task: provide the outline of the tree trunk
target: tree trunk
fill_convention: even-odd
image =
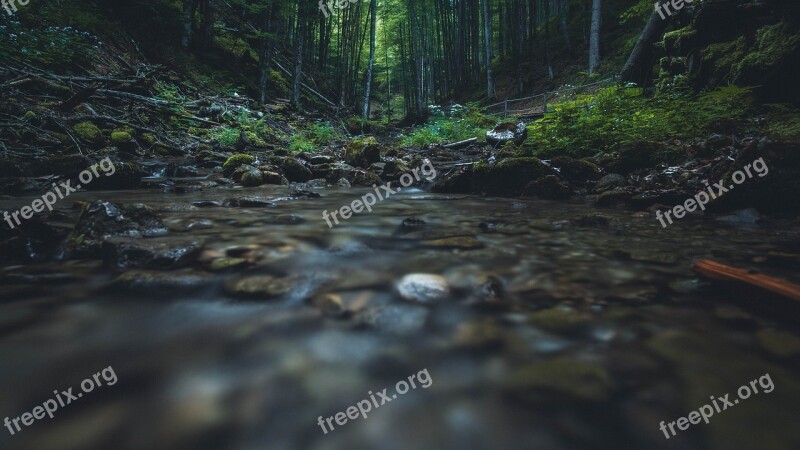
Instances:
[[[292,93],[292,104],[296,109],[300,109],[300,85],[302,73],[303,51],[303,46],[305,35],[305,25],[306,19],[304,15],[303,0],[298,0],[298,12],[296,36],[295,51],[295,66]]]
[[[487,82],[487,99],[491,100],[495,98],[494,82],[491,64],[492,49],[491,44],[491,18],[489,14],[488,0],[481,0],[484,19],[484,45],[485,49],[484,53]]]
[[[367,77],[365,89],[365,93],[363,111],[363,119],[368,121],[370,112],[370,99],[373,74],[373,69],[375,58],[376,34],[376,6],[377,0],[371,0],[370,5],[371,22],[370,29],[370,49],[368,66],[367,71]]]
[[[273,4],[270,8],[264,11],[264,23],[262,32],[268,34],[264,37],[259,57],[259,92],[261,104],[265,104],[267,99],[267,92],[271,71],[271,61],[275,47],[272,26],[274,13],[277,9],[277,4]]]
[[[181,45],[184,49],[189,49],[193,36],[194,16],[197,6],[197,0],[183,0],[183,6],[181,14],[181,24],[182,28]]]
[[[633,82],[640,86],[645,86],[649,82],[652,75],[652,64],[653,46],[663,35],[669,23],[668,21],[661,18],[655,7],[641,35],[622,70],[620,78],[622,83]],[[659,0],[662,5],[670,0]]]
[[[602,0],[593,0],[592,7],[592,13],[590,37],[589,62],[589,73],[592,74],[597,70],[600,62],[600,32],[602,20],[601,12],[602,6]]]
[[[215,21],[214,8],[211,0],[202,0],[200,6],[200,10],[202,14],[202,20],[201,25],[198,31],[197,42],[198,48],[207,49],[211,47],[213,43],[213,39],[214,31],[213,27]]]

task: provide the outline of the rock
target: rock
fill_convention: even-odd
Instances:
[[[202,250],[203,244],[196,241],[170,242],[146,240],[124,237],[113,237],[105,240],[102,245],[104,263],[108,266],[119,268],[175,269],[188,266],[196,261]]]
[[[595,205],[603,207],[612,206],[622,205],[626,204],[630,201],[632,197],[631,193],[625,190],[621,189],[615,189],[617,190],[606,191],[599,195],[595,201]]]
[[[664,144],[656,142],[637,141],[622,146],[617,152],[617,157],[608,165],[608,169],[612,172],[618,173],[626,175],[639,170],[653,168],[657,166],[663,160],[666,149]]]
[[[364,321],[368,324],[379,330],[395,334],[406,334],[410,335],[418,333],[422,330],[430,314],[428,309],[421,306],[405,304],[394,304],[379,308],[370,310],[365,314]]]
[[[601,169],[595,164],[585,160],[580,160],[565,156],[560,156],[550,160],[550,165],[558,170],[559,174],[562,178],[571,182],[583,184],[587,181],[593,181],[600,178]]]
[[[553,175],[549,175],[541,179],[530,182],[524,189],[522,195],[524,197],[538,197],[544,199],[558,200],[559,199],[567,199],[572,195],[572,191],[567,185],[560,181],[558,177]]]
[[[521,394],[526,397],[529,391],[549,391],[557,395],[565,395],[579,400],[600,402],[606,400],[611,394],[614,388],[614,384],[607,370],[601,366],[566,357],[559,357],[553,359],[532,363],[521,367],[515,370],[510,374],[507,384],[509,389],[517,395]]]
[[[592,317],[586,313],[581,313],[570,307],[563,307],[559,306],[534,312],[528,316],[530,323],[539,328],[555,332],[574,332],[588,327],[592,322]]]
[[[262,179],[264,184],[277,185],[288,185],[289,181],[284,177],[277,172],[269,171],[262,171]]]
[[[612,173],[601,178],[595,186],[594,191],[600,193],[610,190],[616,189],[624,186],[627,184],[626,180],[623,176],[618,174]]]
[[[337,186],[340,187],[350,188],[351,186],[350,182],[346,179],[344,178],[340,178],[336,183]]]
[[[380,162],[381,156],[381,147],[374,137],[369,137],[352,140],[347,145],[345,149],[344,159],[347,164],[357,167],[367,168],[373,163]]]
[[[426,274],[410,274],[403,277],[396,287],[398,292],[403,299],[409,301],[424,304],[431,304],[439,301],[447,297],[451,291],[445,278],[438,275]]]
[[[311,180],[314,176],[310,170],[300,161],[293,157],[285,157],[279,166],[283,172],[284,176],[291,182],[298,182],[303,183]]]
[[[255,197],[239,197],[235,198],[227,199],[223,201],[222,206],[229,207],[254,208],[263,208],[276,206],[273,204],[275,203]]]
[[[241,184],[245,187],[256,187],[262,185],[264,182],[264,178],[261,171],[257,169],[252,169],[242,174],[241,180]]]
[[[223,173],[225,177],[231,177],[236,170],[241,166],[246,164],[248,165],[254,163],[256,160],[256,158],[252,156],[247,154],[243,154],[239,153],[232,156],[228,158],[225,162],[223,166]]]
[[[106,143],[105,139],[100,129],[95,125],[90,122],[80,122],[73,127],[73,129],[81,140],[86,143],[97,149],[102,148]]]
[[[438,177],[432,188],[432,192],[441,193],[472,193],[472,177],[473,171],[471,166],[466,166],[452,170],[443,176]]]
[[[759,344],[767,351],[774,355],[781,357],[791,357],[796,355],[800,355],[800,338],[793,334],[788,332],[783,332],[773,329],[765,329],[760,331],[756,334]]]
[[[486,143],[495,147],[502,145],[508,142],[512,142],[518,146],[522,144],[527,137],[527,129],[524,123],[503,122],[499,124],[492,130],[486,132]]]
[[[130,132],[126,130],[124,131],[115,130],[111,134],[111,143],[120,149],[125,151],[129,151],[133,150],[136,146],[136,142]]]
[[[370,172],[360,170],[356,170],[352,178],[351,182],[353,185],[370,187],[374,185],[379,185],[383,184],[383,181],[377,174]]]
[[[228,279],[225,283],[225,290],[227,294],[237,298],[256,299],[274,299],[285,295],[291,291],[298,283],[298,279],[290,278],[276,277],[269,275],[249,275],[251,276],[237,277]]]
[[[193,292],[207,290],[211,287],[213,280],[210,276],[189,271],[169,271],[129,270],[119,276],[107,286],[107,290],[114,292],[125,292],[144,293],[155,295],[173,294],[177,291]]]
[[[473,191],[485,193],[489,195],[519,196],[530,182],[541,179],[554,173],[553,169],[546,166],[538,158],[527,157],[523,158],[511,158],[503,160],[493,166],[483,162],[473,164],[472,187]]]
[[[78,176],[80,172],[84,170],[92,164],[91,160],[81,155],[66,155],[64,156],[53,156],[29,165],[28,169],[32,175],[38,176],[51,175],[63,175],[74,179]],[[18,174],[8,174],[12,176],[21,176],[22,172]],[[2,163],[4,166],[7,162],[4,159]]]
[[[419,244],[424,248],[443,249],[449,249],[472,250],[486,247],[482,242],[473,237],[463,236],[457,236],[455,237],[451,237],[424,241]]]
[[[220,257],[212,260],[209,265],[209,269],[213,272],[222,272],[237,269],[243,268],[251,264],[249,260],[243,258],[225,257]]]
[[[122,236],[135,237],[164,235],[167,231],[162,221],[151,208],[140,204],[126,205],[97,200],[84,206],[78,221],[68,239],[67,244],[67,251],[72,257],[87,256],[95,256],[101,248],[102,241],[112,236]]]
[[[328,293],[316,296],[311,300],[311,305],[318,309],[327,316],[338,317],[343,315],[345,311],[341,296],[337,294]]]
[[[323,178],[321,179],[315,179],[311,180],[306,183],[306,187],[310,189],[323,189],[327,188],[327,181]]]
[[[123,163],[119,162],[114,164],[114,171],[112,175],[104,175],[104,171],[97,169],[101,176],[93,178],[92,182],[84,186],[89,190],[126,190],[138,188],[141,184],[142,179],[145,174],[137,164],[131,163]]]

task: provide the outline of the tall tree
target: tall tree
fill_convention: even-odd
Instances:
[[[365,120],[369,120],[370,106],[370,98],[373,73],[373,69],[375,58],[376,32],[376,14],[377,0],[370,0],[370,7],[371,22],[370,29],[369,60],[367,70],[367,77],[365,89],[363,112],[363,116]]]
[[[297,17],[297,24],[295,38],[295,60],[294,75],[292,91],[292,103],[295,108],[300,109],[300,86],[302,74],[303,52],[303,45],[305,38],[305,34],[306,15],[304,12],[305,8],[304,7],[305,3],[304,0],[298,0],[298,4],[297,8],[298,12]]]
[[[482,2],[483,17],[484,23],[484,48],[485,64],[487,84],[487,99],[491,100],[495,98],[495,93],[493,76],[491,64],[492,51],[491,40],[491,18],[489,12],[488,0],[481,0]]]
[[[592,7],[592,15],[590,37],[589,60],[589,73],[592,74],[597,70],[600,62],[600,32],[602,21],[601,8],[602,10],[602,0],[593,0]]]
[[[647,85],[652,75],[652,64],[653,46],[664,34],[669,22],[661,18],[658,13],[655,7],[645,27],[621,72],[621,82],[632,82],[642,86]],[[666,3],[670,0],[658,0],[662,4]]]

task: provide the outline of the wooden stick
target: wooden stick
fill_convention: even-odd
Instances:
[[[744,283],[761,288],[794,300],[800,301],[800,285],[795,284],[784,280],[761,274],[754,274],[747,270],[725,265],[709,260],[700,260],[694,263],[693,269],[700,274],[709,278],[717,280],[734,281]]]

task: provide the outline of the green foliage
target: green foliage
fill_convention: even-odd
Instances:
[[[61,27],[33,28],[23,25],[14,18],[7,19],[3,17],[0,21],[0,59],[7,59],[11,57],[23,60],[30,64],[49,67],[69,66],[75,64],[88,64],[98,52],[99,47],[102,43],[94,36],[87,32],[82,32],[71,27]]]
[[[482,114],[477,107],[471,105],[457,112],[452,117],[448,117],[434,109],[434,117],[424,125],[415,129],[411,134],[402,140],[402,145],[420,147],[438,143],[464,140],[474,137],[484,141],[486,131],[491,128],[498,122],[496,118]]]
[[[692,138],[700,136],[709,123],[722,119],[735,119],[741,117],[748,109],[750,88],[741,88],[732,86],[718,89],[697,97],[684,96],[676,93],[649,98],[644,96],[642,89],[633,87],[612,87],[600,90],[596,94],[578,96],[575,100],[559,103],[552,112],[528,127],[529,137],[524,146],[525,151],[541,157],[547,157],[563,154],[580,157],[589,156],[601,151],[610,152],[623,144],[638,140],[661,141],[672,138]]]
[[[767,122],[765,128],[768,135],[778,138],[800,138],[800,111],[790,106],[783,104],[770,104],[765,106],[766,110]]]
[[[625,24],[631,21],[646,21],[654,8],[654,4],[653,0],[639,0],[638,2],[620,14],[620,23]]]
[[[337,140],[341,140],[342,136],[332,125],[325,123],[318,123],[313,125],[308,129],[300,132],[291,137],[289,150],[292,152],[312,152],[321,146],[327,145]]]

